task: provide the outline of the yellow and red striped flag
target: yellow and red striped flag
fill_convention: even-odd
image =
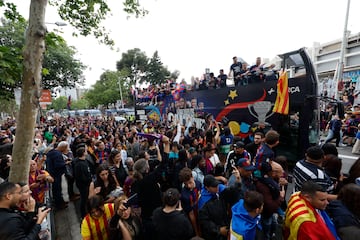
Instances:
[[[277,95],[275,103],[273,108],[273,112],[274,112],[282,114],[287,115],[289,111],[289,101],[288,82],[288,78],[287,73],[288,72],[284,71],[280,74],[277,85]]]

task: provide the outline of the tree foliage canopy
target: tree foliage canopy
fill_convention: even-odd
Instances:
[[[110,46],[114,46],[114,42],[111,38],[105,26],[100,25],[107,17],[111,12],[120,13],[123,11],[127,13],[129,18],[131,14],[137,17],[144,16],[149,12],[140,6],[137,0],[123,0],[123,9],[110,9],[107,1],[103,0],[74,1],[62,0],[50,0],[49,4],[58,7],[58,12],[61,18],[77,29],[79,33],[74,32],[73,35],[77,36],[79,34],[85,36],[92,35],[96,37],[100,42]]]
[[[51,89],[56,86],[71,87],[69,88],[75,87],[75,82],[83,86],[85,80],[82,74],[85,67],[80,61],[75,58],[76,51],[73,47],[69,47],[64,39],[58,35],[53,32],[46,34],[46,43],[47,49],[45,53],[43,65],[43,80],[42,79],[43,88],[47,89]],[[46,69],[46,74],[44,71]]]
[[[63,96],[61,96],[57,98],[52,100],[52,104],[51,102],[50,108],[55,110],[56,111],[63,110],[61,109],[66,109],[67,105],[67,101],[68,101],[67,97]]]
[[[1,19],[0,34],[1,37],[0,42],[0,100],[6,101],[14,98],[14,93],[13,89],[21,86],[22,80],[22,62],[23,58],[21,53],[24,43],[24,30],[26,27],[26,23],[23,18],[19,21],[15,20],[11,20]]]
[[[71,110],[86,109],[90,108],[89,107],[89,103],[86,99],[82,98],[80,99],[76,100],[78,101],[73,101],[71,104]]]
[[[126,51],[128,52],[122,54],[122,58],[116,63],[117,71],[125,71],[129,73],[128,76],[130,80],[129,85],[135,85],[135,79],[139,83],[160,84],[166,82],[166,79],[170,77],[171,73],[163,64],[159,55],[157,51],[154,52],[152,58],[148,58],[144,52],[137,48]]]
[[[170,75],[170,71],[165,67],[164,67],[158,54],[158,51],[155,51],[153,55],[148,64],[148,66],[146,74],[146,80],[151,84],[158,84],[165,83],[168,77],[169,79]]]
[[[100,105],[108,106],[110,104],[115,104],[121,99],[120,90],[119,84],[121,84],[121,88],[123,99],[124,101],[128,99],[129,95],[129,86],[126,80],[128,72],[124,71],[120,72],[116,71],[106,71],[101,75],[99,80],[94,84],[92,89],[88,91],[85,95],[85,99],[89,102],[90,107],[96,107]]]
[[[0,32],[1,37],[0,42],[0,99],[5,101],[14,98],[14,89],[22,86],[22,77],[23,67],[22,63],[23,59],[22,53],[25,40],[24,36],[26,31],[27,22],[22,19],[18,20],[18,19],[11,20],[1,19]],[[76,82],[80,85],[84,85],[84,78],[82,74],[85,67],[80,61],[75,58],[76,51],[73,47],[69,47],[64,39],[54,32],[49,32],[45,38],[46,48],[43,65],[42,74],[42,88],[47,89],[51,89],[57,86],[70,87],[74,87]]]

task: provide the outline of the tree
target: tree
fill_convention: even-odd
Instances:
[[[151,58],[147,68],[146,75],[147,82],[148,82],[151,84],[159,84],[166,83],[167,78],[170,74],[170,73],[163,65],[157,51],[155,51],[152,58]]]
[[[131,82],[128,84],[133,85],[134,85],[134,81],[133,83],[134,77],[133,75],[135,72],[140,73],[145,73],[146,71],[149,60],[144,51],[143,53],[139,48],[136,48],[129,50],[125,53],[122,54],[122,58],[116,63],[116,67],[118,71],[128,72],[127,78],[128,76]]]
[[[67,97],[63,96],[61,96],[57,98],[52,100],[52,102],[50,106],[50,109],[54,109],[56,111],[63,110],[61,109],[66,109],[67,105],[67,101],[68,101]]]
[[[120,72],[116,71],[116,72],[108,70],[102,74],[99,79],[85,95],[85,99],[89,102],[90,107],[96,107],[102,105],[106,107],[110,104],[116,104],[117,101],[121,99],[119,84],[119,80],[120,82],[123,99],[126,99],[128,96],[129,88],[125,80],[127,77],[127,72],[125,71]]]
[[[22,19],[18,20],[17,19],[11,20],[1,19],[0,33],[1,37],[0,44],[0,72],[1,79],[0,84],[0,100],[7,101],[14,98],[14,88],[20,88],[22,84],[22,51],[25,40],[24,36],[26,29],[26,21]],[[76,83],[82,85],[84,80],[82,73],[84,65],[75,58],[75,49],[67,45],[65,40],[54,32],[48,32],[45,39],[46,49],[42,71],[42,79],[41,86],[45,89],[51,89],[56,86],[70,87],[74,87]]]
[[[141,84],[145,82],[152,84],[158,84],[165,83],[167,78],[170,74],[169,70],[165,67],[163,65],[157,51],[153,54],[153,58],[149,59],[144,52],[137,48],[126,51],[128,52],[122,54],[122,58],[116,63],[117,71],[124,71],[128,72],[128,76],[130,80],[129,85],[132,86],[135,84],[135,79]]]
[[[180,75],[180,71],[178,70],[176,70],[170,74],[170,78],[172,79],[176,79],[174,80],[178,79],[179,75]]]
[[[0,45],[0,102],[9,101],[10,99],[14,99],[14,89],[20,87],[22,82],[22,60],[23,60],[21,52],[24,44],[24,30],[26,27],[26,21],[23,18],[19,19],[15,19],[11,20],[1,19],[0,36],[1,36]]]
[[[75,110],[82,109],[88,109],[89,107],[89,102],[85,99],[81,98],[83,99],[76,100],[78,101],[73,101],[71,104],[71,109]]]
[[[79,34],[85,36],[92,35],[96,37],[100,42],[110,46],[114,46],[114,42],[109,35],[106,29],[100,23],[107,18],[105,17],[110,13],[110,9],[108,5],[106,0],[97,0],[85,1],[75,0],[71,1],[65,0],[52,0],[48,2],[53,5],[58,7],[60,17],[64,20],[68,22],[79,31],[79,33],[75,32],[72,34],[76,36]],[[138,17],[144,16],[149,12],[140,6],[138,0],[124,0],[123,4],[124,8],[122,9],[129,15],[127,16],[134,15]]]
[[[67,87],[74,88],[76,82],[80,85],[84,85],[85,80],[82,73],[85,67],[80,61],[75,58],[76,51],[73,47],[69,47],[66,42],[62,37],[58,35],[53,32],[46,34],[46,44],[47,48],[45,53],[42,74],[43,72],[42,87],[45,89],[51,89],[57,86]]]
[[[15,182],[21,181],[25,182],[28,180],[29,168],[29,159],[31,159],[32,144],[34,136],[34,131],[38,110],[41,86],[41,76],[43,56],[45,49],[45,38],[46,34],[45,19],[45,14],[48,0],[31,0],[28,27],[26,33],[25,47],[23,53],[22,94],[19,115],[17,121],[16,135],[22,137],[16,137],[13,148],[13,161],[9,176],[9,180]],[[93,35],[103,42],[109,45],[114,44],[101,26],[101,22],[105,19],[110,10],[104,0],[78,1],[55,0],[51,3],[59,7],[59,12],[62,19],[67,21],[78,29],[81,35]],[[138,16],[146,13],[140,7],[135,0],[124,0],[124,10],[129,13]],[[7,5],[6,17],[15,18],[18,16],[15,5]],[[4,0],[0,0],[0,7],[4,6]]]
[[[16,112],[18,112],[18,108],[16,104],[15,99],[11,99],[7,100],[1,101],[0,108],[0,112],[4,112],[10,114],[11,116],[15,116]]]

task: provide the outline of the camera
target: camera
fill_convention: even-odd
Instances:
[[[43,207],[42,211],[46,211],[47,209],[51,208],[51,204],[52,203],[48,202],[47,203],[42,205],[42,209]]]

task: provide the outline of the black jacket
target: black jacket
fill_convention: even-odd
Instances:
[[[156,235],[158,240],[187,240],[194,236],[192,226],[189,220],[182,211],[178,211],[176,210],[172,212],[168,213],[164,212],[162,207],[158,207],[160,208],[155,209],[153,213],[153,222],[155,229]]]
[[[29,240],[38,239],[38,235],[40,231],[41,227],[39,224],[36,224],[31,227],[29,227],[27,219],[23,217],[20,213],[15,212],[10,209],[0,208],[0,240]]]
[[[357,239],[359,238],[360,230],[360,222],[359,218],[354,215],[340,200],[333,200],[335,201],[331,201],[329,205],[327,206],[326,210],[328,214],[332,220],[336,228],[336,230],[340,238],[344,240],[350,240]]]
[[[56,176],[60,176],[65,173],[65,161],[62,154],[59,150],[55,149],[51,149],[47,154],[47,158],[46,161],[47,165],[47,169],[51,176],[56,177]]]
[[[337,230],[338,229],[344,227],[352,226],[356,226],[360,229],[360,219],[355,216],[340,200],[335,200],[330,202],[326,209],[326,211],[332,220]]]
[[[89,165],[87,160],[83,160],[79,159],[76,158],[72,163],[73,165],[75,181],[77,186],[80,187],[87,186],[88,188],[92,180],[92,178]]]
[[[144,178],[138,181],[133,185],[138,195],[139,206],[141,207],[141,215],[142,219],[150,219],[154,210],[158,207],[162,206],[162,198],[161,200],[162,194],[159,185],[162,179],[162,175],[165,171],[165,167],[168,161],[168,153],[164,153],[162,159],[163,159],[158,166],[154,171],[144,176]]]
[[[231,216],[230,214],[232,206],[240,199],[241,193],[240,189],[236,188],[226,188],[219,194],[219,198],[216,198],[209,201],[200,209],[198,218],[203,238],[207,240],[225,240],[228,238],[220,234],[220,228],[225,226],[230,227]]]

